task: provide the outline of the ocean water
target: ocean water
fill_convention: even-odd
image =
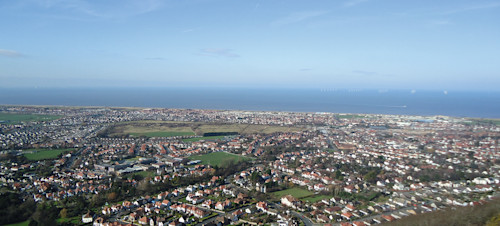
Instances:
[[[500,118],[500,92],[430,91],[388,90],[381,91],[375,90],[333,90],[311,89],[246,89],[226,88],[222,89],[208,88],[86,88],[28,89],[0,88],[0,105],[51,105],[74,106],[104,106],[137,107],[183,108],[200,109],[244,110],[267,111],[325,112],[342,113],[396,114],[405,115],[442,115],[464,117]]]

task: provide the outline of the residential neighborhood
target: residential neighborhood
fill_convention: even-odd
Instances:
[[[36,221],[38,214],[47,209],[57,210],[53,220],[59,224],[104,225],[290,225],[374,225],[452,208],[481,206],[498,201],[500,178],[500,127],[495,123],[443,116],[416,116],[283,112],[269,112],[144,108],[0,106],[0,113],[10,115],[52,116],[50,120],[1,120],[0,125],[0,188],[3,193],[15,194],[22,203],[30,203],[33,216],[22,219]]]

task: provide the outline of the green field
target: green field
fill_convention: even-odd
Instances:
[[[25,150],[23,151],[24,155],[28,160],[35,161],[49,159],[53,159],[57,158],[60,154],[74,150],[74,149],[69,148],[71,149],[52,149],[54,150],[48,149],[33,149]]]
[[[118,123],[116,124],[100,134],[100,136],[111,137],[136,136],[160,137],[175,136],[202,135],[206,133],[217,133],[232,132],[240,134],[253,134],[257,133],[266,134],[277,132],[295,132],[304,130],[304,128],[296,127],[276,126],[245,124],[218,124],[212,123],[190,122],[153,121],[132,121],[134,122]]]
[[[361,118],[365,118],[365,116],[356,114],[339,114],[335,116],[340,119],[346,119]]]
[[[190,156],[189,159],[192,160],[201,160],[203,165],[204,164],[215,166],[223,166],[227,165],[230,161],[235,162],[246,161],[250,160],[250,158],[234,154],[223,152],[215,152],[207,154],[196,156]]]
[[[138,136],[155,137],[166,137],[185,136],[191,136],[195,135],[194,132],[168,132],[160,131],[157,131],[153,132],[135,133],[129,133],[130,135],[138,137]]]
[[[210,133],[223,132],[236,132],[240,134],[254,134],[258,133],[263,134],[268,134],[278,132],[291,132],[302,131],[303,129],[298,127],[276,126],[261,125],[247,124],[202,124],[193,129],[198,134]]]
[[[14,124],[22,122],[37,121],[48,121],[57,119],[62,117],[63,116],[49,115],[28,114],[20,114],[4,113],[0,113],[0,121],[2,121],[8,124]]]
[[[196,137],[192,138],[182,139],[182,141],[187,142],[194,142],[202,140],[219,140],[224,138],[226,136],[208,136],[206,137]]]
[[[28,226],[30,221],[29,220],[25,220],[27,221],[17,223],[5,225],[8,226]]]
[[[148,177],[153,178],[155,175],[155,173],[151,171],[141,171],[139,172],[135,172],[127,175],[128,178],[132,178],[134,175],[138,175],[142,177],[142,178],[146,178]]]
[[[324,199],[327,199],[328,200],[332,198],[332,196],[322,195],[312,195],[314,196],[310,196],[302,198],[300,198],[304,201],[308,201],[312,203],[314,203]]]
[[[278,198],[280,198],[283,196],[287,195],[291,195],[296,198],[302,198],[314,195],[314,193],[308,190],[300,188],[295,187],[293,188],[292,188],[280,191],[274,192],[271,194]]]
[[[82,225],[83,223],[81,219],[81,216],[74,216],[76,217],[66,218],[59,218],[55,221],[60,224],[63,223],[67,223],[73,225]]]
[[[469,118],[470,122],[466,123],[469,124],[490,124],[499,126],[500,124],[500,119],[485,119],[473,118]]]

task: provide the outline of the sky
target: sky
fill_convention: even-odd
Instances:
[[[397,89],[489,90],[500,91],[500,1],[490,0],[314,0],[111,0],[95,1],[73,0],[0,0],[0,87],[9,88],[26,87],[229,87]]]

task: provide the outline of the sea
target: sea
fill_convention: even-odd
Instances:
[[[383,114],[432,116],[436,115],[460,117],[493,118],[500,118],[500,91],[455,91],[433,90],[391,90],[347,89],[282,89],[260,88],[176,88],[29,88],[0,88],[0,105],[45,105],[68,106],[142,107],[149,108],[215,109],[222,110],[278,111],[295,112],[321,112],[344,113]]]

